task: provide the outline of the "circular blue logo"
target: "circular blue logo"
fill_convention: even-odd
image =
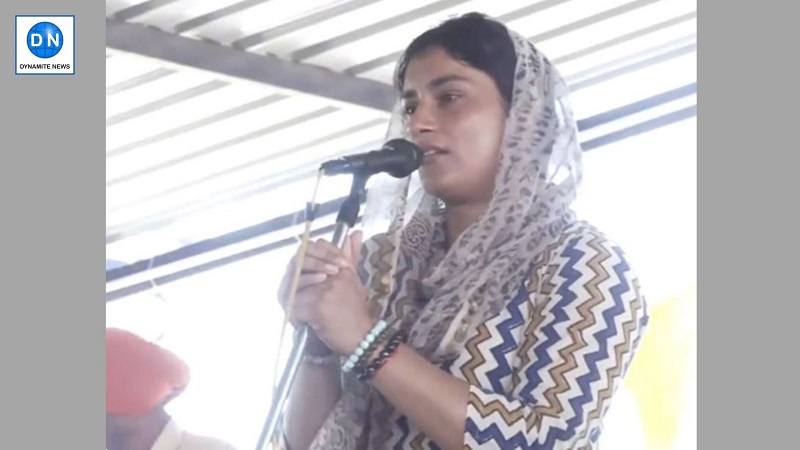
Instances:
[[[32,54],[40,58],[50,58],[59,53],[63,45],[63,35],[60,29],[54,24],[50,22],[39,22],[30,29],[27,35],[27,45]]]

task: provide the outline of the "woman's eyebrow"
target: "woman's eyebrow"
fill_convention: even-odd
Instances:
[[[466,77],[460,75],[453,74],[449,75],[445,75],[434,79],[428,83],[428,88],[434,88],[439,87],[450,82],[457,81],[469,81]]]
[[[449,74],[438,77],[428,82],[427,85],[429,89],[433,89],[454,81],[468,81],[468,78],[460,75],[453,74]],[[403,91],[401,98],[405,100],[417,97],[417,91],[412,89]]]

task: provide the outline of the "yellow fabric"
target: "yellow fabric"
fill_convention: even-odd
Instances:
[[[635,396],[645,430],[647,445],[647,450],[676,450],[676,439],[688,411],[696,405],[691,398],[690,384],[695,374],[696,358],[696,284],[667,300],[654,303],[650,310],[650,322],[648,331],[643,338],[637,356],[632,363],[624,384]]]

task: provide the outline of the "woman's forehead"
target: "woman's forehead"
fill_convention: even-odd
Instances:
[[[412,58],[409,62],[405,72],[404,85],[404,91],[418,91],[435,88],[450,82],[473,82],[480,77],[481,72],[465,63],[454,58],[442,49],[437,47]]]

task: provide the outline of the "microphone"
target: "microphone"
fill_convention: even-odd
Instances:
[[[368,176],[381,172],[385,172],[396,178],[404,178],[419,168],[422,163],[424,152],[410,141],[403,139],[393,139],[384,144],[381,149],[355,155],[346,156],[323,163],[320,168],[326,175],[334,175],[350,173]]]

